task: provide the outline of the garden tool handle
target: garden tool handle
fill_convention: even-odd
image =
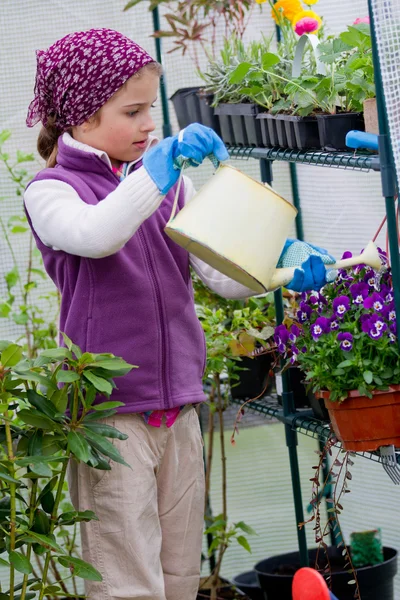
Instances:
[[[378,143],[378,135],[371,133],[355,130],[350,130],[346,135],[345,143],[347,147],[355,149],[359,149],[360,148],[374,150],[379,150]]]
[[[326,269],[330,269],[334,270],[347,268],[361,264],[366,264],[376,270],[379,270],[381,266],[381,262],[378,251],[374,242],[370,241],[360,255],[350,257],[331,264],[325,264]],[[271,279],[270,290],[274,290],[280,287],[284,287],[293,279],[296,268],[301,268],[301,265],[293,267],[277,268],[274,272]]]

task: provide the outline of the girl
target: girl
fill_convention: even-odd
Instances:
[[[159,85],[160,67],[142,48],[116,31],[103,28],[69,34],[44,51],[38,51],[35,96],[28,110],[27,126],[42,122],[37,149],[48,165],[28,185],[24,197],[26,211],[47,271],[61,293],[60,328],[86,352],[111,352],[140,367],[119,380],[111,398],[125,403],[107,421],[129,435],[127,442],[114,441],[132,469],[116,464],[107,472],[76,463],[70,465],[70,495],[77,510],[92,509],[100,520],[82,524],[82,556],[102,573],[103,582],[86,582],[86,592],[90,600],[195,600],[199,579],[203,518],[203,472],[201,432],[193,404],[203,401],[202,376],[205,363],[205,346],[203,332],[195,314],[189,264],[216,293],[229,298],[245,298],[253,293],[205,264],[172,242],[162,231],[171,213],[178,173],[173,162],[182,155],[198,166],[209,153],[221,161],[229,158],[223,143],[212,130],[196,124],[189,126],[182,134],[158,142],[151,134],[155,128],[151,113]],[[301,242],[289,240],[284,255],[295,249],[303,264],[290,285],[293,289],[318,288],[325,282],[325,263],[335,259]],[[194,194],[193,184],[185,177],[177,206],[181,208]]]

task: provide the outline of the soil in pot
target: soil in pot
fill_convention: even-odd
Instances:
[[[236,576],[232,581],[236,586],[252,600],[264,600],[264,596],[263,592],[259,586],[256,572],[254,570],[252,571],[245,572]]]
[[[380,447],[389,445],[400,446],[400,385],[391,385],[388,391],[372,391],[373,397],[361,396],[357,390],[350,391],[347,398],[342,402],[330,402],[329,397],[329,392],[322,390],[316,393],[317,397],[324,398],[335,434],[342,443],[343,449],[351,451],[374,451]]]
[[[194,121],[191,120],[191,116],[189,114],[187,98],[192,94],[199,90],[199,87],[189,87],[178,89],[170,98],[173,104],[175,112],[177,117],[178,123],[180,128],[184,128]]]
[[[259,562],[254,566],[261,587],[268,600],[291,600],[292,596],[291,591],[294,573],[300,568],[299,552],[295,552],[272,557]],[[394,600],[394,578],[397,572],[397,549],[384,547],[384,563],[357,569],[357,575],[362,600]],[[353,578],[344,567],[344,560],[341,549],[331,547],[328,551],[332,568],[332,592],[341,600],[353,600],[355,588],[347,582]],[[316,549],[309,550],[310,566],[313,566],[316,555]],[[321,553],[320,567],[325,566],[322,554]]]
[[[329,151],[338,151],[347,149],[345,141],[346,135],[350,130],[364,130],[364,121],[361,113],[340,113],[336,114],[316,114],[318,126],[320,147],[324,150]]]
[[[266,386],[273,359],[271,354],[260,355],[254,358],[246,357],[241,357],[240,367],[244,369],[237,372],[240,378],[238,385],[231,386],[231,392],[232,398],[244,400],[250,398],[254,398],[261,394]],[[265,396],[271,391],[273,382],[271,376],[268,385],[265,391]],[[239,380],[233,380],[235,383]]]

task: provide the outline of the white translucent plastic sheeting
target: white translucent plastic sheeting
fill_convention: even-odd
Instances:
[[[371,0],[372,6],[381,73],[386,109],[392,146],[397,173],[397,179],[400,180],[400,63],[400,4],[399,0]]]

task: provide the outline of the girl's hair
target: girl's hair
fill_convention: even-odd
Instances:
[[[58,144],[58,139],[62,133],[67,132],[71,134],[72,132],[72,127],[68,128],[62,132],[55,124],[55,117],[49,117],[45,126],[42,127],[39,133],[37,144],[37,149],[41,157],[46,160],[46,167],[53,168],[57,164]],[[162,68],[160,64],[156,62],[151,62],[146,65],[135,73],[132,77],[139,77],[146,71],[153,71],[159,78],[162,74]],[[101,107],[96,113],[90,117],[91,121],[95,124],[99,124]],[[126,84],[126,81],[121,87],[123,88]]]

